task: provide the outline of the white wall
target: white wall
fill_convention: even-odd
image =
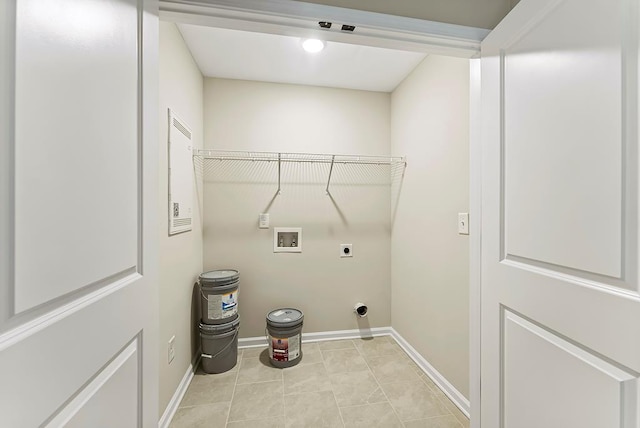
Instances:
[[[266,312],[275,308],[293,306],[305,312],[305,332],[339,330],[390,325],[390,211],[388,167],[335,167],[332,188],[333,200],[324,193],[329,166],[314,164],[287,164],[283,166],[282,193],[276,196],[277,164],[205,161],[205,186],[204,209],[204,269],[235,268],[241,271],[239,310],[241,318],[240,337],[260,336],[264,334]],[[387,155],[390,150],[390,94],[350,90],[206,78],[205,83],[205,147],[209,149]],[[274,226],[303,227],[303,252],[299,254],[274,254],[272,237]],[[359,324],[353,312],[353,305],[358,301],[369,303],[369,317]],[[270,212],[272,229],[258,230],[258,213]],[[353,243],[354,258],[339,258],[339,243]]]
[[[511,0],[398,0],[391,1],[387,0],[303,0],[308,3],[317,3],[340,7],[348,8],[428,20],[468,26],[493,29],[517,1]]]
[[[168,158],[167,154],[168,128],[167,108],[171,109],[192,128],[194,147],[202,147],[203,135],[203,78],[174,23],[160,22],[160,62],[159,67],[160,89],[160,153],[159,178],[160,186],[159,225],[160,281],[158,285],[160,308],[159,350],[160,372],[160,413],[164,411],[198,349],[197,322],[199,315],[192,312],[193,285],[202,270],[202,229],[201,224],[202,202],[202,183],[195,182],[193,231],[168,237]],[[175,335],[175,359],[168,365],[167,343]]]
[[[332,198],[324,194],[329,165],[283,164],[282,193],[277,196],[277,165],[273,163],[198,161],[196,167],[205,184],[198,183],[199,208],[204,210],[201,241],[198,211],[194,231],[168,239],[163,223],[161,249],[161,361],[166,362],[166,341],[176,333],[177,356],[172,366],[161,366],[161,409],[167,404],[196,349],[194,329],[197,315],[192,313],[192,285],[201,271],[218,268],[235,268],[241,271],[240,305],[241,337],[262,336],[268,310],[289,305],[305,311],[305,332],[338,330],[391,325],[460,391],[468,397],[468,238],[456,233],[457,212],[468,212],[468,128],[469,88],[468,61],[430,55],[392,94],[209,78],[203,80],[173,24],[163,24],[161,30],[161,116],[163,124],[169,104],[193,127],[197,146],[203,133],[205,149],[387,155],[406,155],[409,163],[399,192],[390,192],[388,167],[336,167],[332,183]],[[279,226],[303,227],[303,252],[299,254],[273,254],[273,227]],[[360,321],[351,313],[355,301],[365,301],[370,307],[369,317]],[[339,243],[353,243],[355,256],[348,260],[339,258]],[[271,214],[271,229],[258,230],[257,216],[264,211]],[[160,183],[166,189],[166,149],[162,150]],[[162,191],[161,213],[166,216],[166,192]],[[181,91],[173,83],[181,79],[189,84]],[[166,144],[166,126],[161,126],[162,144]]]
[[[469,211],[469,64],[467,60],[437,56],[428,56],[392,94],[392,154],[406,155],[408,164],[399,194],[393,193],[394,220],[392,234],[392,326],[465,396],[469,396],[469,343],[468,237],[457,233],[457,213]]]

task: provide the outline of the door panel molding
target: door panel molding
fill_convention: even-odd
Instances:
[[[109,206],[115,212],[126,210],[126,214],[119,215],[123,223],[113,223],[109,226],[115,230],[122,226],[120,233],[124,239],[123,231],[129,230],[133,232],[123,240],[105,240],[105,244],[91,243],[98,254],[105,252],[100,247],[108,246],[120,246],[119,254],[130,255],[111,262],[111,266],[91,271],[87,268],[81,268],[76,276],[77,283],[64,284],[59,281],[55,292],[44,293],[39,291],[37,282],[32,275],[12,279],[9,288],[11,307],[6,309],[4,319],[0,318],[0,332],[36,318],[42,314],[65,305],[72,300],[92,293],[102,287],[109,287],[113,281],[118,281],[133,271],[142,272],[143,259],[142,248],[143,225],[142,202],[143,177],[142,158],[143,151],[142,108],[143,75],[142,64],[142,40],[143,0],[130,1],[131,10],[121,9],[119,13],[126,14],[132,25],[131,39],[135,39],[135,46],[128,47],[135,57],[126,57],[128,61],[116,69],[121,74],[127,73],[127,81],[136,88],[135,96],[129,97],[133,104],[128,104],[135,113],[129,120],[133,133],[130,137],[136,141],[135,148],[120,142],[118,148],[131,162],[126,169],[138,183],[123,197],[111,196],[122,203],[123,207]],[[100,205],[95,203],[102,196],[91,193],[89,200],[88,214],[93,213]],[[78,267],[82,266],[81,252],[75,249],[70,257],[61,259],[69,264],[75,257]],[[94,135],[97,145],[108,144],[101,135]],[[26,260],[24,245],[22,250],[21,271],[24,272]],[[50,205],[44,210],[61,210],[62,206]],[[99,239],[105,239],[105,233],[98,230],[97,235]],[[111,173],[103,166],[101,177]],[[48,248],[54,248],[54,243],[44,241]],[[24,230],[27,225],[22,223],[22,234],[30,233]],[[16,207],[11,211],[15,213],[18,208],[13,202],[9,207]],[[34,201],[30,201],[21,205],[23,209]],[[125,184],[121,179],[118,188],[124,188]],[[44,275],[41,281],[52,281]],[[56,225],[60,227],[75,227],[72,225]],[[11,250],[14,255],[17,248],[13,245]],[[98,162],[104,162],[103,158],[94,160]],[[118,127],[118,123],[113,123],[111,127]],[[15,257],[11,265],[16,266]],[[71,269],[70,265],[61,267]],[[33,269],[40,269],[36,264]],[[136,27],[132,28],[134,19]],[[80,242],[75,238],[74,243]],[[26,162],[23,155],[22,162]],[[88,282],[83,284],[79,280]]]
[[[627,281],[579,270],[568,268],[567,267],[511,255],[507,255],[501,262],[503,265],[518,269],[524,270],[548,277],[553,279],[572,283],[576,285],[588,287],[623,297],[634,299],[640,301],[640,293],[632,288],[631,284]]]
[[[123,279],[126,279],[135,273],[138,274],[139,270],[137,266],[132,266],[123,270],[59,296],[34,307],[21,312],[14,313],[3,325],[0,325],[0,344],[2,341],[2,334],[7,331],[20,325],[34,321],[43,316],[46,316],[58,311],[59,309],[74,305],[74,301],[81,306],[86,297],[100,292],[102,290],[106,292],[113,288],[119,288]],[[131,283],[135,280],[131,278]]]
[[[623,428],[635,428],[635,423],[629,424],[622,421],[635,421],[637,407],[627,405],[637,399],[640,373],[623,366],[596,352],[591,350],[531,319],[501,305],[501,357],[500,361],[501,385],[500,391],[501,413],[500,426],[524,426],[526,419],[540,415],[527,414],[525,406],[537,409],[555,405],[564,399],[566,405],[573,405],[583,410],[577,413],[566,407],[567,419],[576,417],[592,419],[585,414],[599,415],[604,418],[606,413],[611,418],[593,426],[619,426]],[[519,364],[531,364],[530,360],[523,359],[522,354],[536,354],[536,365],[529,367],[518,367]],[[548,426],[549,421],[538,421],[526,426]],[[508,413],[510,408],[515,408],[515,421],[509,421]],[[551,383],[551,379],[557,382],[556,389],[545,383],[545,379]],[[596,406],[606,402],[607,406],[606,412]],[[513,373],[514,379],[508,379],[509,373]],[[544,360],[554,354],[553,360]],[[583,423],[576,423],[580,426],[588,426]],[[590,397],[591,404],[585,405]],[[564,386],[566,390],[557,390]]]
[[[627,288],[640,293],[640,262],[638,226],[640,191],[639,184],[640,170],[638,147],[639,143],[638,118],[640,117],[639,102],[639,50],[640,1],[636,0],[623,0],[624,12],[622,34],[622,120],[621,128],[622,134],[622,194],[623,198],[622,223],[623,246],[622,269]]]
[[[619,168],[620,176],[616,191],[620,193],[618,207],[600,208],[609,211],[608,217],[619,218],[618,231],[613,223],[608,238],[603,235],[598,236],[601,242],[595,242],[593,251],[605,251],[595,249],[611,245],[598,245],[603,242],[610,244],[616,241],[619,254],[606,253],[609,260],[609,268],[586,269],[578,266],[594,265],[584,260],[580,263],[571,262],[571,257],[562,256],[566,264],[555,256],[543,257],[540,249],[521,253],[516,249],[508,249],[509,235],[509,221],[508,216],[509,206],[509,173],[506,168],[509,145],[507,130],[507,119],[505,115],[507,96],[506,82],[509,78],[508,61],[510,53],[519,42],[545,22],[546,18],[561,6],[567,4],[567,0],[552,0],[513,37],[500,43],[500,159],[501,169],[500,174],[501,196],[500,215],[501,239],[500,260],[516,261],[518,266],[529,264],[536,268],[543,268],[547,273],[556,272],[563,277],[569,275],[574,276],[576,280],[585,279],[592,282],[601,282],[606,286],[623,288],[636,293],[639,291],[638,276],[638,234],[626,233],[637,229],[638,197],[638,159],[637,154],[638,132],[636,123],[638,116],[638,0],[621,0],[621,7],[627,12],[623,21],[620,72],[622,87],[620,93],[621,98],[619,131],[621,135]],[[617,268],[611,265],[612,260],[616,260]],[[596,176],[599,171],[592,171]],[[532,256],[537,252],[539,256]]]
[[[134,285],[125,286],[105,296],[98,296],[84,308],[65,315],[43,327],[32,329],[11,346],[5,346],[0,352],[0,377],[3,381],[0,385],[0,412],[2,423],[7,426],[39,426],[73,397],[117,354],[137,336],[141,333],[140,326],[144,325],[145,309],[139,305],[151,298],[146,295],[146,287],[140,286],[141,279]],[[28,414],[19,410],[25,407],[24,397],[29,397],[29,402],[40,404],[32,407]],[[146,352],[152,352],[144,341],[154,341],[145,334],[138,346]],[[148,377],[153,368],[144,366],[144,381],[152,385],[156,382]],[[101,328],[106,320],[110,328]],[[118,308],[119,314],[114,314],[114,307]]]
[[[13,302],[14,264],[15,258],[14,225],[15,187],[15,67],[11,66],[15,63],[16,15],[16,0],[8,0],[0,2],[0,28],[4,29],[0,33],[0,91],[3,95],[0,99],[0,208],[0,262],[0,326],[13,315],[14,309]]]
[[[508,323],[516,324],[566,352],[571,354],[588,363],[609,376],[623,382],[638,378],[640,378],[640,372],[624,365],[572,339],[534,319],[507,306],[500,304],[500,310],[503,328],[501,329],[502,341],[504,341],[505,329]],[[504,351],[504,342],[502,347]]]
[[[99,394],[106,389],[111,381],[118,376],[125,376],[136,383],[135,389],[125,388],[129,392],[133,392],[136,400],[131,404],[130,399],[134,397],[119,397],[122,406],[118,412],[124,412],[127,407],[135,407],[137,426],[141,427],[142,393],[142,375],[139,366],[142,352],[140,348],[141,334],[139,334],[116,354],[110,360],[106,365],[71,398],[59,408],[49,420],[42,424],[46,427],[73,426],[88,426],[90,422],[103,424],[108,422],[104,419],[98,421],[74,420],[87,404],[94,400],[99,400]],[[122,422],[117,424],[111,422],[112,426],[126,426]],[[108,418],[108,413],[103,415]]]
[[[61,321],[89,307],[104,298],[127,287],[133,286],[142,276],[132,268],[108,278],[103,282],[98,283],[90,290],[85,289],[74,292],[70,295],[56,300],[54,305],[47,308],[47,304],[23,316],[18,315],[7,323],[9,329],[0,335],[0,352]]]

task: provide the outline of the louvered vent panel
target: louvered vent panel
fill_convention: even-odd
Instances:
[[[174,118],[173,121],[173,126],[179,130],[186,137],[191,141],[192,137],[191,133],[178,119]]]
[[[177,227],[191,225],[192,220],[189,218],[185,218],[181,219],[174,219],[173,222],[174,227]]]

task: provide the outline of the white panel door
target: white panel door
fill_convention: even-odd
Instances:
[[[157,426],[157,299],[155,292],[157,261],[155,240],[157,197],[157,83],[158,5],[156,0],[2,0],[0,7],[0,82],[2,89],[0,109],[1,131],[0,250],[0,427],[62,426],[123,427]]]
[[[604,428],[640,426],[638,379],[640,375],[640,312],[638,240],[638,69],[639,0],[523,0],[482,43],[482,160],[481,387],[481,426],[485,428]]]

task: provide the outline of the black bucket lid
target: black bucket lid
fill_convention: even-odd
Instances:
[[[240,323],[240,318],[238,315],[234,320],[227,323],[219,324],[208,324],[200,323],[199,326],[201,332],[207,334],[212,334],[223,333],[237,328]]]
[[[232,269],[219,269],[205,272],[199,275],[199,280],[200,284],[219,286],[226,285],[238,281],[239,277],[239,271]]]
[[[280,308],[272,311],[268,313],[266,318],[267,324],[276,327],[292,327],[302,324],[304,315],[301,310],[290,308]]]

